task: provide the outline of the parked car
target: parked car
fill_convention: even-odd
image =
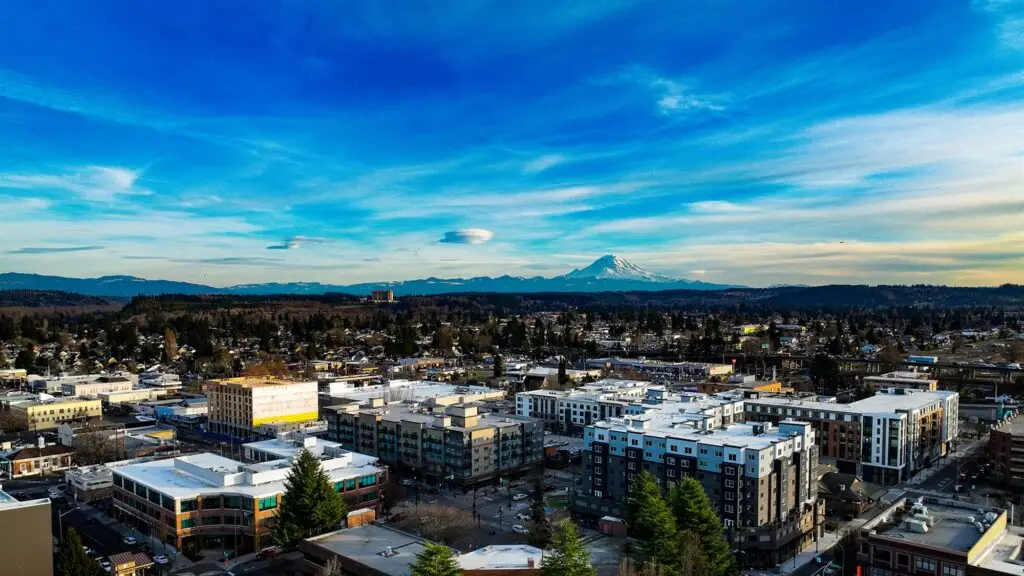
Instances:
[[[153,557],[153,560],[156,564],[161,565],[165,565],[169,563],[169,559],[167,556],[163,555],[158,555]]]
[[[513,501],[521,501],[525,500],[529,498],[529,495],[524,493],[518,493],[513,496]]]
[[[516,518],[522,521],[529,521],[530,519],[530,515],[526,513],[517,513]]]
[[[84,545],[83,544],[82,548],[86,555],[90,557],[94,557],[97,553],[89,547]]]
[[[529,535],[529,530],[525,527],[521,525],[514,525],[512,530],[515,534],[524,535]]]
[[[108,573],[112,572],[112,563],[107,560],[102,560],[98,562],[100,566],[103,571]]]
[[[122,543],[128,546],[133,546],[137,544],[138,543],[136,539],[135,538],[131,536],[126,536],[128,537],[123,538]]]
[[[267,559],[276,557],[280,555],[282,551],[279,547],[275,546],[271,546],[263,549],[259,552],[257,557],[260,559]]]
[[[407,479],[402,479],[399,481],[399,485],[407,487],[411,487],[415,486],[415,482],[413,480]]]

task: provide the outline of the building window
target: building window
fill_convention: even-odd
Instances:
[[[918,556],[916,559],[915,565],[917,570],[930,572],[934,573],[936,568],[936,560],[932,558],[922,557]]]
[[[225,496],[223,500],[224,500],[223,507],[227,509],[241,509],[242,505],[241,497],[237,496]]]
[[[731,479],[726,479],[725,481],[725,485],[727,488],[731,488],[735,487],[735,481]]]
[[[192,512],[198,509],[197,500],[195,499],[190,499],[188,500],[183,500],[179,502],[179,512],[182,513]]]
[[[633,462],[629,462],[627,466],[628,469],[631,470],[635,470],[636,468],[635,463]]]
[[[943,576],[965,576],[965,568],[961,566],[944,564],[942,572]]]
[[[734,509],[733,505],[727,504],[724,507],[724,511],[727,513],[733,513]]]
[[[878,568],[872,568],[871,572],[871,576],[891,576],[891,571]]]
[[[901,553],[897,553],[897,566],[903,568],[909,568],[909,555]]]
[[[684,449],[684,453],[687,454],[692,454],[692,449],[691,447],[687,447]]]
[[[277,506],[277,495],[265,498],[258,499],[258,506],[260,511],[275,509]]]
[[[667,470],[666,473],[668,477],[673,478],[676,476],[675,470],[670,468],[670,469]]]
[[[594,490],[593,492],[594,496],[598,498],[602,498],[604,496],[603,495],[602,491],[598,490]]]
[[[592,458],[594,458],[594,463],[599,464],[603,463],[603,457],[601,456],[596,455]]]
[[[187,529],[195,527],[195,519],[191,517],[181,518],[180,525],[181,529]]]

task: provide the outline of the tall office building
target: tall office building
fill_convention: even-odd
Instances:
[[[238,439],[250,439],[260,436],[273,436],[289,427],[297,427],[318,420],[318,385],[316,381],[303,382],[270,378],[241,377],[207,381],[205,388],[209,403],[208,411],[209,431]]]

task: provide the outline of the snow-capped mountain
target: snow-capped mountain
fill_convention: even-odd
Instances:
[[[555,277],[524,277],[504,275],[499,277],[435,278],[339,285],[311,282],[246,284],[220,288],[175,281],[151,280],[128,276],[113,276],[87,279],[12,273],[0,274],[0,290],[56,290],[93,296],[130,297],[138,295],[175,294],[226,294],[269,295],[278,294],[309,295],[331,293],[366,295],[374,290],[391,289],[397,296],[477,292],[519,293],[560,292],[645,291],[678,289],[697,290],[716,290],[736,287],[670,277],[651,272],[613,255],[606,255],[586,267]]]
[[[651,272],[617,256],[608,254],[598,259],[590,265],[582,269],[576,269],[560,278],[577,280],[582,279],[609,280],[626,280],[650,282],[677,282],[677,279]]]

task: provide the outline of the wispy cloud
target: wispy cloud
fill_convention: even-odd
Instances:
[[[494,235],[492,231],[479,228],[467,228],[445,232],[440,241],[441,243],[460,244],[470,244],[477,245],[486,243],[492,239]]]
[[[0,173],[0,188],[35,190],[62,190],[70,192],[86,200],[98,202],[110,202],[120,195],[150,195],[151,191],[135,186],[141,172],[121,167],[88,166],[54,174],[24,174]]]
[[[528,173],[534,173],[541,172],[567,161],[565,156],[558,154],[548,154],[539,157],[528,163],[524,167],[524,171]]]
[[[297,250],[304,244],[322,244],[330,242],[331,240],[324,238],[319,238],[303,236],[295,236],[287,239],[281,243],[267,246],[267,250]]]
[[[63,247],[25,247],[7,251],[6,254],[52,254],[59,253],[82,252],[99,250],[103,250],[105,246],[67,246]]]

